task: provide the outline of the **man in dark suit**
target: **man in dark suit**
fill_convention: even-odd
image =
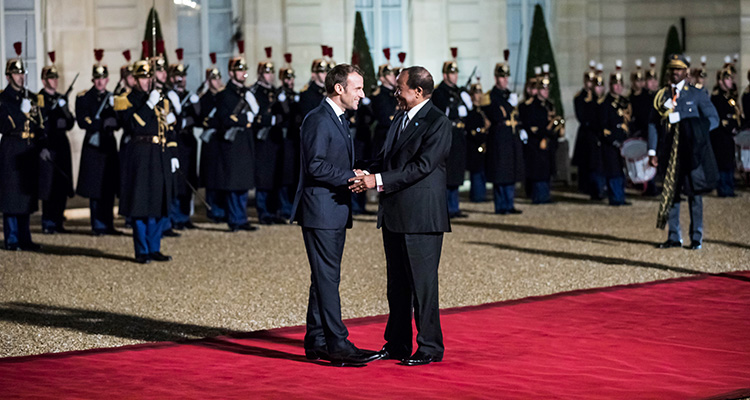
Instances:
[[[446,165],[452,144],[451,123],[442,111],[435,107],[430,100],[434,85],[432,77],[424,67],[409,67],[398,75],[396,96],[403,111],[397,115],[389,131],[383,148],[369,170],[376,173],[350,179],[352,191],[359,192],[376,187],[381,192],[377,226],[382,229],[387,266],[387,294],[389,305],[389,316],[385,334],[386,343],[381,352],[382,359],[400,359],[404,365],[422,365],[443,360],[444,348],[439,316],[438,269],[444,232],[451,231],[445,193]],[[415,316],[418,350],[411,356],[412,344],[411,311]]]
[[[688,248],[693,250],[702,248],[703,228],[702,194],[713,190],[719,181],[718,170],[708,133],[719,125],[719,117],[706,92],[687,83],[686,78],[689,65],[683,54],[673,54],[667,66],[671,84],[664,87],[656,94],[651,121],[648,126],[649,134],[648,146],[651,165],[664,168],[665,177],[657,221],[657,228],[662,229],[668,224],[669,228],[667,240],[657,246],[662,249],[682,246],[679,215],[681,195],[685,195],[688,199],[690,215],[690,234],[691,242]]]
[[[340,268],[347,229],[352,227],[351,194],[347,187],[349,178],[355,178],[353,144],[344,110],[357,110],[359,101],[364,97],[362,71],[350,65],[342,64],[333,68],[327,75],[325,81],[327,97],[306,116],[301,128],[301,165],[300,178],[292,210],[292,221],[296,220],[302,228],[303,236],[312,273],[307,318],[307,330],[304,341],[306,357],[311,360],[326,359],[337,365],[360,365],[379,358],[377,352],[358,349],[347,339],[348,331],[342,320],[339,294]]]

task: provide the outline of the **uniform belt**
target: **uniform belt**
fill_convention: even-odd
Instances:
[[[453,121],[452,124],[452,126],[456,128],[463,129],[465,126],[464,122],[460,121]]]
[[[135,142],[149,143],[156,144],[160,144],[159,136],[134,136],[136,137],[132,137],[132,141]]]
[[[24,139],[33,139],[35,136],[36,135],[32,132],[22,132],[21,134],[21,138]]]

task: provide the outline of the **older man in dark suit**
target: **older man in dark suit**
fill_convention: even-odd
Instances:
[[[342,321],[339,293],[340,267],[347,229],[352,227],[351,194],[347,187],[349,178],[355,178],[353,144],[344,110],[357,110],[360,99],[364,98],[362,73],[358,68],[345,64],[339,64],[327,74],[325,81],[327,96],[319,105],[308,113],[301,127],[301,159],[300,178],[292,210],[292,221],[296,220],[302,226],[303,236],[312,273],[307,318],[307,329],[304,341],[306,357],[311,360],[326,359],[337,365],[361,365],[380,357],[377,352],[358,349],[348,339],[348,330]]]
[[[352,191],[360,192],[376,186],[381,194],[378,215],[378,227],[382,229],[387,266],[387,294],[390,312],[385,333],[386,344],[381,351],[381,358],[402,360],[403,365],[422,365],[443,360],[444,347],[439,315],[438,270],[444,232],[451,231],[444,188],[446,184],[446,161],[450,152],[452,139],[450,121],[430,100],[434,84],[431,74],[421,66],[404,69],[398,76],[396,94],[401,112],[395,117],[382,150],[368,170],[376,173],[350,179]],[[416,321],[418,350],[412,355],[412,333],[411,322],[412,310]]]

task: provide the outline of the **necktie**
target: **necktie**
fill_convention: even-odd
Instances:
[[[345,113],[344,113],[339,116],[339,117],[346,131],[348,132],[349,126],[347,118]]]
[[[409,119],[408,114],[405,113],[403,118],[401,122],[400,129],[397,130],[395,140],[396,142],[405,129],[409,122]]]

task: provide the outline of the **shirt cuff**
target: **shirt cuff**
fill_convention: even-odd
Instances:
[[[653,149],[649,149],[648,152],[648,156],[656,156],[656,151]]]
[[[382,178],[380,173],[376,173],[378,174],[375,174],[376,182],[376,187],[378,192],[383,192],[383,183]]]

